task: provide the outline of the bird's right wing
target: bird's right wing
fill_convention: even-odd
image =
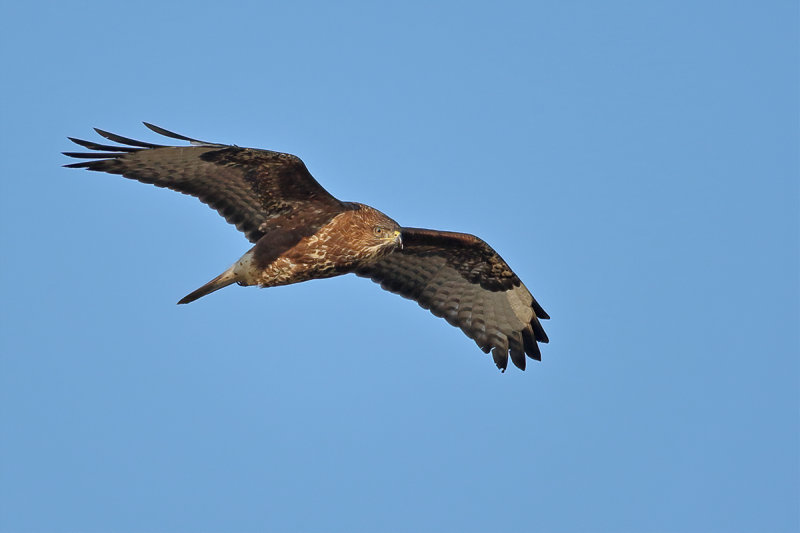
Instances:
[[[93,152],[64,152],[67,156],[91,160],[64,166],[118,174],[128,178],[170,189],[196,197],[217,211],[230,223],[235,225],[252,243],[263,237],[266,224],[279,217],[291,217],[294,224],[312,227],[320,225],[345,208],[343,203],[332,196],[313,178],[302,161],[294,155],[278,152],[203,142],[145,123],[148,128],[168,137],[190,142],[192,146],[165,146],[138,141],[96,129],[102,137],[121,145],[106,145],[73,138],[69,139]]]

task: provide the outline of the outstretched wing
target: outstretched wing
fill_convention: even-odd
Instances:
[[[504,371],[507,366],[509,353],[514,364],[524,371],[526,364],[525,354],[539,361],[541,357],[537,342],[548,343],[548,338],[539,320],[550,318],[501,257],[487,243],[472,235],[413,228],[402,228],[403,248],[373,263],[358,269],[357,275],[370,278],[384,289],[416,301],[435,315],[444,318],[452,325],[461,328],[486,354],[491,350],[496,365]]]
[[[296,224],[320,225],[344,209],[344,205],[325,190],[310,174],[302,161],[296,156],[284,153],[203,142],[145,123],[148,128],[167,137],[190,142],[192,146],[165,146],[138,141],[96,129],[97,133],[120,146],[103,144],[72,138],[73,142],[94,152],[63,152],[67,156],[92,160],[64,166],[120,174],[125,177],[194,196],[217,211],[230,223],[235,225],[251,242],[255,242],[264,235],[264,230],[271,220],[281,217],[292,217]]]

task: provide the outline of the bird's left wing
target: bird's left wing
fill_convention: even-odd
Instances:
[[[76,144],[94,151],[90,152],[64,152],[67,156],[89,160],[64,166],[111,173],[194,196],[210,206],[254,242],[262,237],[271,220],[286,216],[295,219],[295,223],[314,229],[344,209],[344,204],[328,193],[311,175],[299,158],[290,154],[200,141],[145,123],[148,128],[164,136],[190,142],[192,146],[165,146],[134,140],[101,130],[96,130],[101,136],[120,145],[109,145],[71,138]]]
[[[413,228],[402,228],[403,248],[357,270],[356,275],[370,278],[384,289],[416,301],[423,307],[459,328],[485,352],[491,351],[496,365],[502,370],[506,369],[509,355],[516,366],[524,371],[526,364],[525,354],[539,361],[541,357],[537,342],[549,342],[540,320],[550,318],[502,258],[484,241],[472,235]]]

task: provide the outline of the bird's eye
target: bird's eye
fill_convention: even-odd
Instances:
[[[383,228],[379,226],[375,226],[373,229],[374,235],[378,237],[379,237],[383,236],[384,230]]]

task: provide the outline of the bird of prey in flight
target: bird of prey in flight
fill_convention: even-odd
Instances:
[[[68,156],[87,160],[64,166],[110,173],[197,197],[241,231],[254,246],[220,275],[177,302],[183,305],[231,284],[269,287],[352,273],[376,281],[384,289],[413,300],[462,331],[486,353],[491,352],[496,366],[505,371],[509,356],[513,364],[524,371],[527,357],[542,360],[538,344],[549,340],[539,320],[550,318],[514,272],[488,244],[474,235],[401,226],[379,211],[364,204],[337,200],[316,181],[298,157],[284,153],[200,141],[145,123],[150,130],[167,137],[190,143],[186,146],[166,146],[139,141],[96,129],[99,135],[117,144],[111,145],[69,138],[91,152],[63,152]]]

